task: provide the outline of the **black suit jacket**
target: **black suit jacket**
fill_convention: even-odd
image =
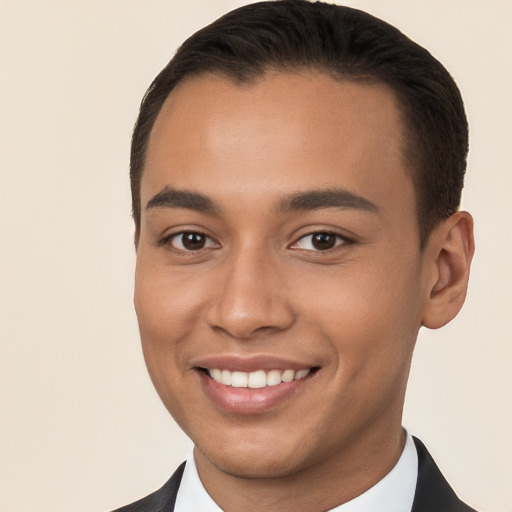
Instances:
[[[460,500],[445,479],[421,440],[414,438],[418,454],[418,478],[412,512],[477,512]],[[163,487],[144,498],[131,504],[118,509],[112,512],[169,512],[173,511],[185,464],[183,462]]]

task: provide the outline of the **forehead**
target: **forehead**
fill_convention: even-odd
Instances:
[[[157,118],[150,137],[141,189],[143,208],[149,198],[165,186],[197,190],[224,198],[245,196],[248,201],[278,199],[280,195],[305,189],[320,189],[342,187],[357,193],[363,192],[374,202],[381,196],[391,193],[400,201],[400,193],[410,195],[412,187],[403,157],[403,127],[398,100],[390,89],[382,84],[364,84],[351,81],[337,81],[322,73],[267,73],[252,83],[240,85],[214,75],[204,75],[181,82],[165,102]]]

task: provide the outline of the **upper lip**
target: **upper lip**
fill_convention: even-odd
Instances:
[[[297,371],[303,369],[313,368],[317,366],[309,362],[301,361],[262,354],[246,356],[229,354],[220,354],[196,358],[191,361],[191,365],[196,368],[213,369],[224,369],[232,371],[251,372],[259,370],[269,371],[272,370],[286,370],[291,369]]]

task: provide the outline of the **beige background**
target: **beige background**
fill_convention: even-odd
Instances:
[[[247,2],[240,0],[138,1],[108,0],[0,1],[0,220],[1,318],[0,401],[0,512],[84,512],[108,510],[146,494],[164,482],[191,447],[158,400],[144,368],[131,299],[134,258],[127,172],[130,134],[140,99],[151,79],[170,57],[176,46],[188,35],[227,10]],[[440,332],[421,332],[407,399],[405,424],[425,441],[459,494],[481,511],[512,512],[512,341],[510,331],[512,276],[512,158],[511,102],[512,2],[495,0],[448,0],[410,1],[362,0],[344,3],[367,10],[397,25],[445,63],[462,87],[472,128],[472,147],[464,205],[476,218],[477,251],[468,301],[460,317]]]

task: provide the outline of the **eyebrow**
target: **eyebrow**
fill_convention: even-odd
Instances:
[[[313,190],[295,193],[285,197],[277,204],[277,211],[283,212],[317,210],[330,208],[351,209],[378,213],[378,207],[372,202],[361,196],[344,189],[337,189]],[[207,196],[201,193],[184,190],[179,190],[166,186],[148,201],[146,210],[157,208],[178,208],[188,209],[219,216],[222,210],[218,204]]]
[[[221,210],[220,206],[215,203],[212,199],[200,193],[183,190],[174,189],[167,186],[149,200],[146,206],[146,210],[157,208],[178,208],[188,209],[211,214],[219,214]]]
[[[363,197],[344,189],[337,189],[315,190],[296,193],[284,198],[278,205],[278,209],[285,212],[289,211],[316,210],[330,208],[352,209],[378,213],[379,210],[376,204]]]

